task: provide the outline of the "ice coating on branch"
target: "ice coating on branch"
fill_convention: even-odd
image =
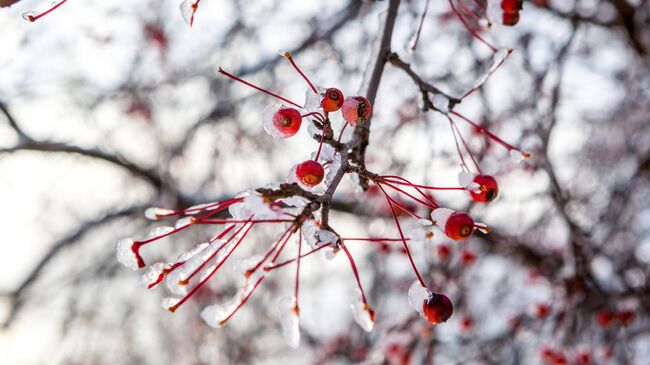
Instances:
[[[261,195],[253,192],[249,195],[245,195],[244,199],[240,202],[234,204],[229,207],[229,211],[233,218],[233,219],[244,220],[254,217],[257,219],[274,219],[278,217],[278,213],[271,208],[269,204],[266,203]]]
[[[433,224],[434,223],[430,220],[426,219],[418,219],[418,223],[423,226],[432,226]]]
[[[175,297],[166,297],[161,300],[161,307],[167,310],[169,310],[173,307],[180,302],[180,299]]]
[[[297,312],[296,303],[296,297],[283,297],[278,301],[277,308],[279,313],[283,336],[288,345],[292,348],[297,348],[300,344],[299,316]]]
[[[342,163],[341,156],[338,154],[336,154],[333,159],[331,164],[329,166],[327,174],[326,172],[325,180],[325,184],[328,186],[331,184],[335,177],[341,167]]]
[[[328,162],[332,161],[335,157],[336,152],[335,150],[331,145],[327,144],[323,144],[319,157],[318,161],[322,163]],[[313,151],[311,155],[311,159],[314,159],[316,157],[317,151]],[[316,134],[320,134],[320,129],[319,131],[318,129]]]
[[[529,155],[513,149],[509,151],[511,161],[516,163],[520,163],[521,162],[529,157]]]
[[[461,171],[458,175],[458,179],[459,185],[463,187],[468,187],[471,183],[472,185],[474,179],[477,175],[476,173],[472,173],[467,171]]]
[[[415,310],[423,317],[423,309],[424,303],[429,297],[431,293],[428,289],[424,287],[416,279],[410,287],[408,293],[408,300],[411,307]]]
[[[189,216],[180,219],[176,221],[174,228],[177,229],[188,226],[195,223],[196,221],[197,220],[193,217]]]
[[[153,284],[160,280],[160,276],[163,274],[163,270],[167,267],[169,267],[169,265],[160,261],[159,263],[155,263],[149,266],[144,274],[140,277],[139,283],[141,286],[148,287]]]
[[[139,269],[138,263],[138,259],[135,253],[132,248],[134,244],[134,240],[132,238],[128,237],[119,240],[117,244],[116,251],[117,258],[120,263],[130,269],[135,270]]]
[[[474,85],[472,89],[477,89],[483,85],[489,78],[501,65],[509,56],[513,51],[510,49],[502,49],[494,53],[492,60],[488,69],[477,81]]]
[[[355,321],[364,331],[369,332],[373,330],[374,324],[374,312],[368,305],[363,302],[362,297],[360,293],[358,293],[357,297],[351,306],[353,317]]]
[[[174,230],[174,227],[166,226],[161,226],[153,228],[148,235],[148,239],[150,239],[162,236],[171,232]]]
[[[324,230],[318,230],[317,235],[320,242],[320,245],[330,245],[336,243],[338,239],[337,235],[330,231]]]
[[[180,4],[179,8],[184,21],[191,27],[193,25],[194,17],[196,11],[198,7],[198,0],[185,0]]]
[[[433,104],[435,108],[439,111],[444,114],[448,114],[450,110],[449,108],[450,106],[450,100],[444,95],[440,93],[436,93],[433,98]]]
[[[433,231],[432,231],[430,226],[423,228],[419,227],[415,228],[410,232],[408,236],[415,242],[426,242],[430,241],[433,237],[434,236]]]
[[[189,251],[181,255],[178,262],[186,262],[181,266],[166,276],[166,286],[174,295],[186,295],[188,291],[189,282],[186,281],[191,274],[204,262],[208,259],[211,254],[217,249],[218,245],[214,243],[211,245],[207,243],[201,243]]]
[[[217,204],[220,202],[212,202],[210,203],[204,203],[195,205],[190,207],[185,210],[185,212],[189,214],[193,214],[197,213],[201,211],[213,210],[219,207],[221,205]]]
[[[454,212],[452,209],[446,208],[437,208],[432,211],[431,216],[432,219],[439,228],[444,232],[447,221],[449,218]]]
[[[250,269],[254,268],[255,265],[262,259],[262,255],[254,255],[249,257],[239,258],[232,260],[232,270],[237,273],[244,274]]]
[[[289,206],[298,208],[302,208],[307,205],[308,202],[309,204],[309,200],[303,197],[299,196],[294,196],[282,199],[283,203]]]
[[[326,91],[325,87],[317,86],[316,88],[319,93],[315,93],[310,89],[307,90],[305,96],[305,103],[303,109],[306,112],[312,112],[317,111],[321,108],[321,104],[323,96]]]
[[[205,307],[201,312],[201,318],[210,326],[214,328],[222,328],[222,321],[226,319],[229,314],[235,309],[239,302],[236,297],[223,304],[215,304]]]
[[[168,215],[170,215],[174,213],[174,211],[172,210],[156,207],[151,207],[147,209],[146,209],[144,213],[145,217],[150,220],[158,220]]]
[[[23,20],[24,19],[30,22],[34,22],[36,17],[37,17],[41,14],[37,11],[29,11],[22,13]]]

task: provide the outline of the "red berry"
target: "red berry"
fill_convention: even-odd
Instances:
[[[635,313],[631,310],[627,309],[619,311],[616,315],[616,316],[618,320],[623,326],[627,326],[631,324],[634,321],[635,317]]]
[[[506,13],[510,13],[517,12],[523,8],[523,0],[502,0],[501,3],[501,9]]]
[[[325,112],[334,112],[339,110],[343,106],[344,98],[342,93],[339,89],[335,88],[328,88],[325,93],[325,95],[321,102],[321,106]]]
[[[464,265],[469,265],[473,264],[476,260],[476,254],[471,251],[467,250],[463,250],[461,253],[461,260]]]
[[[323,167],[317,162],[312,160],[308,160],[296,166],[296,175],[299,181],[305,185],[312,187],[317,185],[323,180],[325,172]]]
[[[538,303],[535,307],[535,314],[537,318],[543,319],[549,316],[551,312],[551,307],[547,304],[542,303]]]
[[[453,312],[453,305],[449,298],[446,295],[442,294],[431,293],[428,299],[425,300],[423,304],[423,311],[422,313],[425,319],[430,323],[434,325],[447,321],[451,316]]]
[[[514,12],[510,13],[504,12],[503,15],[502,20],[502,24],[508,26],[513,26],[517,24],[520,18],[520,16],[518,12]]]
[[[614,319],[614,314],[609,311],[603,310],[602,310],[596,313],[596,320],[599,326],[605,328],[611,325]]]
[[[444,261],[446,261],[449,257],[451,253],[451,250],[449,246],[445,244],[440,244],[437,248],[437,253],[439,260]]]
[[[575,363],[579,365],[590,365],[591,363],[591,356],[588,352],[582,351],[580,351],[576,356]]]
[[[300,128],[302,121],[302,119],[299,111],[293,108],[280,108],[273,116],[273,125],[285,138],[292,136],[296,134]]]
[[[343,117],[350,125],[354,126],[358,123],[361,123],[369,119],[371,114],[371,105],[369,101],[365,98],[360,96],[350,97],[345,98],[342,108],[342,113]]]
[[[460,328],[462,332],[470,332],[474,326],[474,322],[472,318],[468,315],[464,315],[461,319],[460,324]]]
[[[472,233],[474,229],[474,222],[472,218],[467,214],[458,212],[453,212],[449,217],[445,225],[445,234],[453,240],[463,240],[469,237]]]
[[[474,201],[488,203],[495,199],[498,195],[499,189],[496,180],[492,176],[486,175],[478,175],[474,177],[473,182],[479,185],[479,192],[470,191],[471,196]]]

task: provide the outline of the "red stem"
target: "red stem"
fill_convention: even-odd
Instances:
[[[378,186],[384,193],[386,197],[399,233],[402,240],[403,246],[408,257],[411,265],[413,269],[418,280],[422,286],[426,288],[426,286],[422,278],[419,273],[415,264],[412,256],[409,249],[398,219],[393,206],[390,200],[388,195],[382,187],[378,183]]]
[[[294,68],[302,77],[307,83],[310,87],[314,93],[318,94],[317,90],[313,85],[306,75],[302,72],[293,59],[290,53],[285,51],[284,56],[287,60],[288,59]]]
[[[454,4],[452,0],[449,0],[450,6],[451,6],[453,11],[456,15],[473,37],[477,39],[486,45],[495,53],[497,52],[497,49],[489,43],[473,30],[467,22],[463,15],[458,11]]]
[[[341,241],[340,244],[341,247],[347,256],[350,263],[351,268],[355,277],[357,284],[361,294],[363,304],[366,305],[368,304],[367,301],[360,279],[357,267],[352,256],[343,241]]]
[[[28,14],[26,19],[31,22],[34,22],[44,16],[50,13],[68,1],[66,0],[61,0],[61,1],[42,13],[40,13],[35,16],[29,15]]]
[[[264,93],[271,96],[290,104],[298,108],[302,108],[302,106],[283,97],[271,92],[261,88],[238,77],[225,71],[219,66],[218,72],[236,81],[238,81],[248,86]]]

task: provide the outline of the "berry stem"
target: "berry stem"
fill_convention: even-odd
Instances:
[[[430,3],[430,0],[426,0],[424,9],[421,15],[418,27],[415,34],[413,41],[411,45],[411,51],[415,51],[416,50],[423,27],[424,21],[428,12],[429,7]]]
[[[263,271],[271,271],[287,265],[297,260],[297,258],[293,258],[285,261],[281,263],[269,266],[264,267]],[[324,248],[329,247],[331,246],[327,245],[322,245],[300,256],[301,259],[306,257]]]
[[[315,111],[302,115],[301,114],[301,118],[310,117],[308,116],[313,116],[317,119],[322,123],[325,121],[325,117],[319,112]]]
[[[241,243],[244,239],[254,224],[253,223],[249,223],[242,226],[242,230],[246,226],[246,231],[242,235],[235,245],[219,263],[194,287],[177,303],[169,308],[169,312],[174,312],[204,285],[219,269],[227,260],[230,256]],[[239,232],[232,236],[236,236]],[[214,255],[209,258],[211,259]]]
[[[366,305],[368,304],[365,293],[362,286],[359,275],[357,267],[353,258],[351,254],[347,248],[344,242],[345,241],[340,241],[340,245],[343,250],[345,253],[348,259],[355,278],[358,288],[360,292],[363,304]]]
[[[478,130],[496,142],[504,147],[509,151],[514,150],[520,152],[525,157],[527,157],[531,154],[525,153],[513,146],[504,141],[486,129],[457,112],[451,111],[452,114],[460,118],[473,126]]]
[[[447,115],[446,116],[449,121],[450,125],[450,129],[451,129],[455,144],[456,149],[461,161],[461,166],[463,170],[469,172],[469,168],[465,161],[463,154],[461,150],[460,145],[458,141],[458,137],[456,136],[456,132],[453,126],[454,124],[452,119]]]
[[[430,202],[434,209],[439,207],[437,203],[428,195],[421,191],[419,187],[416,187],[413,183],[406,179],[400,176],[392,175],[388,175],[383,177],[384,178],[389,178],[394,179],[401,180],[409,184],[423,197],[428,201]]]
[[[345,122],[342,128],[341,129],[339,136],[337,140],[337,142],[341,143],[340,142],[341,140],[344,132],[349,123]]]
[[[37,14],[39,15],[34,16],[29,13],[27,13],[23,14],[23,17],[30,22],[34,22],[58,8],[62,5],[68,1],[66,0],[62,0],[57,3],[55,2],[53,6],[52,6],[47,10],[42,13]]]
[[[383,177],[382,178],[381,182],[388,182],[394,184],[402,185],[407,186],[414,188],[418,188],[428,190],[457,191],[461,191],[468,190],[464,187],[444,187],[430,186],[414,184],[409,182],[398,181]]]
[[[319,148],[315,157],[314,160],[315,161],[317,162],[321,152],[324,141],[324,138],[327,131],[328,125],[329,124],[324,124],[320,140]]]
[[[283,51],[283,56],[288,60],[289,60],[291,64],[294,68],[301,76],[307,83],[314,93],[318,94],[317,90],[305,74],[302,72],[293,59],[291,53],[287,51],[285,51],[284,53]]]
[[[286,242],[291,236],[293,232],[291,232],[295,226],[292,225],[286,230],[284,232],[267,251],[263,258],[253,267],[246,271],[246,276],[249,276],[257,270],[275,251],[279,247],[283,241]],[[282,248],[284,245],[282,243]]]
[[[302,108],[302,106],[294,102],[276,94],[266,90],[253,84],[246,81],[236,76],[225,71],[219,66],[218,72],[234,80],[242,83],[250,87],[281,100],[298,108]]]
[[[464,138],[457,125],[452,121],[452,126],[456,131],[466,151],[469,155],[476,169],[479,174],[483,174],[478,163]]]
[[[432,205],[431,202],[427,202],[423,201],[418,198],[415,197],[409,193],[405,191],[400,188],[393,185],[391,183],[384,180],[379,180],[379,182],[385,185],[390,187],[395,190],[409,197],[415,201],[427,207],[432,209],[437,207],[437,205]],[[395,201],[391,198],[391,200]],[[418,219],[421,217],[417,217]]]
[[[398,229],[399,234],[403,244],[403,246],[408,257],[411,265],[418,280],[421,285],[426,288],[426,286],[415,264],[412,256],[407,244],[406,238],[405,238],[400,224],[394,209],[393,204],[390,199],[388,195],[380,184],[377,186],[383,191],[385,195],[391,211],[391,213]]]
[[[295,294],[294,292],[295,300],[295,310],[299,312],[299,306],[298,302],[299,294],[299,288],[300,266],[301,259],[302,241],[302,229],[300,228],[299,230],[298,249],[296,261],[296,266],[295,289]]]
[[[479,34],[475,32],[467,22],[467,21],[464,17],[458,10],[454,4],[452,0],[448,0],[451,7],[453,11],[457,16],[464,26],[470,33],[473,37],[477,39],[481,42],[483,43],[491,49],[493,53],[497,53],[497,49],[480,36]]]
[[[368,237],[364,238],[342,238],[342,240],[347,241],[361,241],[377,243],[390,242],[400,242],[403,240],[400,238],[392,238],[372,237]],[[408,241],[411,238],[407,238]]]

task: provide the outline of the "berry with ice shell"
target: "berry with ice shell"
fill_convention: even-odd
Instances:
[[[339,89],[335,88],[328,88],[325,92],[324,96],[321,102],[321,106],[325,112],[335,112],[339,110],[343,106],[344,98],[342,93]]]
[[[324,169],[321,164],[315,161],[311,160],[307,160],[296,166],[295,171],[296,176],[299,182],[309,187],[313,187],[319,184],[323,180],[325,173]]]
[[[356,126],[357,123],[361,123],[369,119],[371,114],[371,106],[370,102],[366,98],[359,96],[349,97],[345,98],[342,108],[342,114],[344,119],[352,126]]]
[[[297,109],[289,107],[285,107],[279,104],[274,104],[265,108],[261,114],[261,117],[265,131],[275,138],[288,138],[296,134],[300,129],[302,122],[302,118],[300,113]]]

